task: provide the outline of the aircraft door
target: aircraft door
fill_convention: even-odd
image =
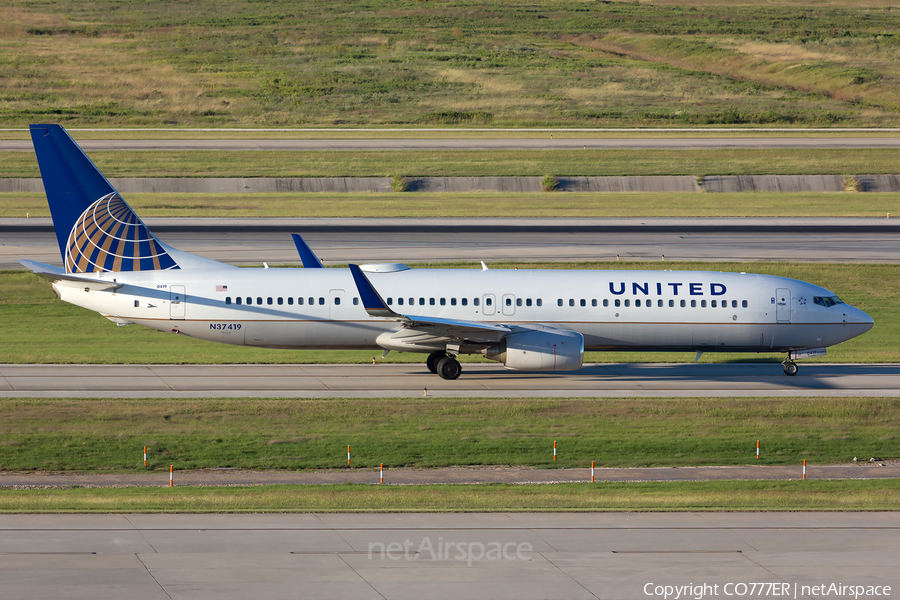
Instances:
[[[515,296],[511,294],[504,294],[502,298],[502,303],[501,310],[503,315],[507,316],[511,316],[515,314]]]
[[[170,288],[170,318],[175,319],[184,319],[185,317],[186,302],[185,287],[182,285],[172,285]]]
[[[329,303],[328,307],[330,320],[340,319],[342,314],[344,314],[346,309],[344,303],[349,301],[343,289],[331,289],[329,296]]]
[[[487,315],[494,315],[496,311],[495,298],[494,294],[484,294],[482,300],[483,305],[482,310],[482,314]]]
[[[777,322],[791,322],[791,306],[792,302],[790,289],[784,288],[778,288],[776,291],[776,318]]]

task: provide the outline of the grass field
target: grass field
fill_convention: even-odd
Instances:
[[[143,217],[308,218],[463,217],[517,217],[521,218],[598,217],[856,217],[885,218],[887,214],[900,215],[900,197],[893,193],[782,193],[772,192],[698,194],[694,193],[558,193],[548,197],[546,193],[469,192],[465,193],[273,193],[239,194],[185,193],[125,193],[128,204]],[[44,193],[0,193],[0,218],[51,217]]]
[[[900,484],[895,480],[843,481],[807,481],[782,482],[612,483],[543,485],[419,486],[373,486],[351,485],[312,486],[273,486],[222,488],[146,488],[31,490],[0,490],[0,513],[89,513],[330,512],[407,512],[628,511],[891,511],[900,509]]]
[[[89,156],[106,177],[385,177],[400,175],[412,177],[557,176],[745,175],[866,174],[892,174],[898,171],[897,150],[888,148],[860,149],[807,149],[595,150],[389,151],[93,151]],[[3,152],[0,164],[0,178],[41,177],[33,152]]]
[[[224,467],[297,470],[346,468],[346,446],[353,448],[353,468],[441,467],[475,465],[502,465],[567,468],[595,465],[602,467],[800,464],[804,458],[812,464],[849,463],[854,457],[886,459],[900,457],[900,400],[893,398],[814,398],[520,399],[385,398],[379,399],[52,399],[22,398],[0,400],[0,470],[83,471],[116,471],[143,470],[141,449],[146,445],[150,470]],[[755,441],[761,440],[762,459],[755,459]],[[558,460],[552,460],[553,441],[558,442]]]
[[[45,119],[75,125],[158,126],[410,125],[415,126],[686,126],[712,124],[787,125],[896,125],[900,120],[897,96],[900,12],[891,2],[849,0],[748,3],[691,0],[679,3],[548,1],[543,3],[410,0],[240,2],[236,0],[199,0],[181,3],[55,0],[9,0],[4,5],[0,45],[0,125],[13,127]]]
[[[99,315],[56,300],[48,281],[23,271],[0,272],[0,320],[3,324],[3,343],[0,347],[0,363],[174,363],[178,364],[371,362],[373,351],[289,351],[224,345],[160,333],[143,327],[118,327]],[[875,319],[875,327],[864,335],[829,349],[827,357],[809,360],[836,362],[900,362],[900,305],[900,280],[897,265],[869,264],[724,263],[683,263],[666,261],[665,269],[741,271],[784,276],[811,282],[830,289],[847,302],[862,309]],[[691,353],[593,353],[586,353],[585,362],[689,362],[695,358]],[[662,269],[659,262],[623,262],[606,263],[492,264],[492,268]],[[702,360],[712,362],[757,360],[780,361],[783,357],[776,354],[726,354],[706,353]],[[420,355],[391,353],[386,361],[422,362]],[[447,264],[447,268],[472,268],[472,264]]]

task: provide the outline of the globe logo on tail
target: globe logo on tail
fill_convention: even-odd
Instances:
[[[66,271],[71,273],[135,271],[179,269],[179,267],[138,217],[117,193],[110,193],[91,204],[81,215],[70,232],[66,246],[65,265]]]

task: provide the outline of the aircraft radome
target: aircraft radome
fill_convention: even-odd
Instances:
[[[299,235],[294,238],[304,269],[242,269],[174,249],[155,237],[61,126],[32,124],[31,131],[64,267],[20,261],[34,272],[53,281],[53,288],[61,300],[98,312],[119,325],[134,324],[222,343],[285,349],[378,349],[427,354],[427,369],[451,381],[460,376],[459,354],[480,354],[515,370],[544,371],[580,369],[585,350],[635,350],[787,353],[783,368],[789,376],[797,373],[796,359],[825,354],[825,348],[865,333],[874,323],[866,313],[842,302],[835,293],[811,283],[780,277],[742,273],[667,271],[503,270],[411,269],[401,264],[351,265],[347,268],[324,268]]]

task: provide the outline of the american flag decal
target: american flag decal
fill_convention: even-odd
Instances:
[[[219,292],[227,292],[227,286],[225,285],[217,285],[216,287],[216,291]]]

